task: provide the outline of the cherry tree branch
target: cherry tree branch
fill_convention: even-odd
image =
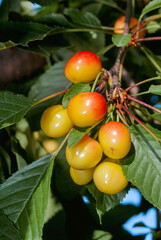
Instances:
[[[119,71],[121,63],[121,60],[126,48],[125,47],[125,46],[119,48],[115,63],[114,64],[112,68],[110,70],[111,76],[112,74],[112,80],[113,78],[109,93],[109,100],[111,100],[113,92],[116,87],[120,88],[121,86],[120,82],[119,81]],[[125,35],[128,34],[129,30],[129,24],[131,13],[131,0],[127,0],[127,5],[126,9],[125,22],[124,30],[123,34]]]

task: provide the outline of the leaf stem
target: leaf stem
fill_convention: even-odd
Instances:
[[[92,87],[91,92],[94,92],[95,88],[100,77],[103,72],[101,71],[100,71],[95,79],[95,80]]]
[[[127,98],[127,99],[135,102],[143,106],[155,111],[159,113],[161,113],[161,110],[158,109],[146,103],[139,100],[128,95]]]
[[[127,92],[133,88],[142,84],[155,80],[161,80],[161,77],[159,76],[151,78],[150,78],[137,83],[131,86],[130,86],[123,91],[126,92]]]
[[[59,152],[67,141],[68,138],[70,133],[73,129],[74,128],[72,128],[65,137],[61,143],[58,148],[55,152],[55,156],[57,156]]]
[[[140,48],[151,62],[156,68],[159,72],[161,72],[161,68],[154,58],[153,59],[152,55],[149,54],[147,50],[143,47]]]
[[[134,115],[122,104],[122,107],[124,110],[126,112],[137,122],[148,132],[158,141],[160,140],[147,126]]]
[[[65,89],[67,90],[63,90],[59,92],[53,94],[43,98],[39,100],[35,103],[32,105],[32,107],[45,101],[60,95],[65,93],[70,89]]]
[[[135,39],[135,43],[147,41],[152,41],[161,40],[161,37],[158,36],[156,37],[143,38]]]

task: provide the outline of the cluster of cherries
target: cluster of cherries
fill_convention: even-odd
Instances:
[[[66,159],[70,167],[70,175],[74,182],[79,185],[84,185],[93,180],[95,185],[101,193],[114,194],[120,192],[127,186],[128,182],[123,173],[119,161],[127,155],[131,147],[131,137],[128,128],[123,123],[116,121],[109,121],[100,126],[98,130],[98,134],[93,138],[86,134],[78,143],[71,147],[67,145],[66,150]],[[101,120],[105,119],[108,113],[106,100],[104,96],[97,92],[81,92],[74,96],[69,103],[67,109],[63,109],[63,105],[55,105],[48,108],[43,112],[41,119],[41,127],[44,133],[49,137],[54,138],[58,138],[66,135],[73,127],[77,127],[81,128],[94,126],[101,122]],[[90,83],[97,77],[101,70],[102,66],[98,57],[93,52],[83,51],[85,52],[80,52],[71,57],[67,63],[65,69],[65,75],[74,84],[81,82]]]

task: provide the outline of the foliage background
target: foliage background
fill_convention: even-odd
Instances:
[[[119,204],[126,194],[131,185],[124,191],[113,196],[100,195],[92,184],[82,188],[75,185],[69,175],[69,167],[66,161],[64,147],[57,157],[52,154],[47,154],[41,143],[46,139],[40,129],[40,117],[45,108],[51,105],[61,103],[62,95],[31,107],[36,101],[56,92],[69,88],[71,84],[65,77],[64,68],[67,61],[75,52],[87,50],[94,52],[100,57],[103,67],[110,69],[114,64],[118,49],[116,45],[120,43],[120,39],[111,41],[113,32],[111,28],[118,17],[125,13],[126,1],[103,0],[87,1],[77,1],[45,0],[37,1],[3,0],[0,7],[0,51],[1,68],[0,84],[1,88],[0,101],[0,143],[0,158],[1,162],[0,169],[0,180],[2,184],[0,188],[0,239],[6,240],[10,239],[14,240],[21,239],[26,240],[39,239],[48,240],[52,238],[64,240],[69,239],[132,239],[144,239],[144,235],[133,237],[121,227],[130,217],[141,212],[145,212],[154,205],[160,208],[160,197],[161,193],[160,186],[160,146],[149,134],[144,131],[142,133],[146,139],[144,143],[137,130],[131,127],[132,138],[139,150],[135,153],[134,162],[129,166],[124,164],[123,169],[131,183],[139,188],[144,196],[139,207],[128,205],[124,206]],[[124,89],[131,84],[152,77],[156,76],[156,71],[161,73],[161,54],[160,41],[143,43],[144,48],[131,48],[126,57],[124,65],[122,85]],[[144,8],[149,1],[132,1],[132,14],[139,18],[141,11],[145,17],[161,13],[160,2],[155,0],[148,8]],[[140,86],[139,92],[149,91],[148,95],[139,96],[140,98],[150,104],[155,104],[160,102],[161,89],[160,85],[154,90],[149,90],[151,83]],[[155,113],[144,110],[144,114],[137,112],[142,120],[150,124],[152,129],[161,137],[160,115]],[[160,18],[147,26],[147,36],[159,36],[161,32],[161,23]],[[42,5],[39,9],[34,10],[30,2]],[[86,205],[81,197],[86,195],[91,203]],[[38,130],[41,134],[41,139],[35,139],[34,134]],[[149,141],[156,151],[150,151],[147,147]],[[154,236],[159,235],[158,229],[153,229]],[[157,95],[156,101],[152,100],[152,95]],[[158,177],[154,185],[154,176]],[[103,213],[102,222],[100,225],[100,219]],[[58,138],[59,143],[63,140]],[[154,83],[159,84],[159,80]]]

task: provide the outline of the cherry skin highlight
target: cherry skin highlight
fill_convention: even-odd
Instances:
[[[64,136],[68,133],[73,126],[73,124],[69,117],[67,113],[67,109],[63,109],[62,105],[55,105],[48,108],[43,112],[40,122],[41,128],[45,134],[49,137],[56,138]]]
[[[121,17],[117,19],[114,25],[114,29],[115,28],[117,29],[113,31],[116,33],[121,34],[123,33],[123,31],[125,24],[125,16],[121,16]],[[132,18],[134,17],[130,18],[129,29],[130,27],[130,32],[132,32],[132,33],[136,30],[138,22],[138,19],[136,18]],[[144,38],[146,33],[145,29],[140,30],[137,34],[136,32],[135,38]],[[143,23],[141,23],[140,22],[139,27],[142,26]]]
[[[123,173],[120,165],[112,162],[104,161],[98,165],[95,169],[93,176],[93,180],[95,184],[99,191],[108,194],[115,194],[120,192],[121,191],[127,186],[128,182]]]
[[[106,112],[106,107],[107,109],[105,98],[100,94],[96,92],[83,92],[85,93],[80,93],[73,97],[70,101],[67,108],[68,114],[71,120],[74,124],[75,125],[81,127],[86,127],[91,126],[98,122],[105,116]]]
[[[130,133],[128,129],[125,125],[120,122],[114,121],[112,121],[105,124],[101,127],[98,135],[99,139],[99,141],[103,149],[103,151],[107,157],[114,159],[120,159],[126,156],[128,153],[130,149],[131,145],[131,138]]]
[[[88,51],[84,51],[76,54],[70,58],[65,67],[65,75],[70,82],[77,83],[82,82],[87,83],[95,79],[98,74],[101,70],[102,66],[100,61],[98,57],[93,53]]]
[[[102,148],[100,144],[98,142],[87,135],[85,135],[80,141],[79,143],[70,148],[67,145],[66,152],[66,157],[68,164],[72,167],[76,169],[87,169],[95,167],[101,159],[102,157]]]

